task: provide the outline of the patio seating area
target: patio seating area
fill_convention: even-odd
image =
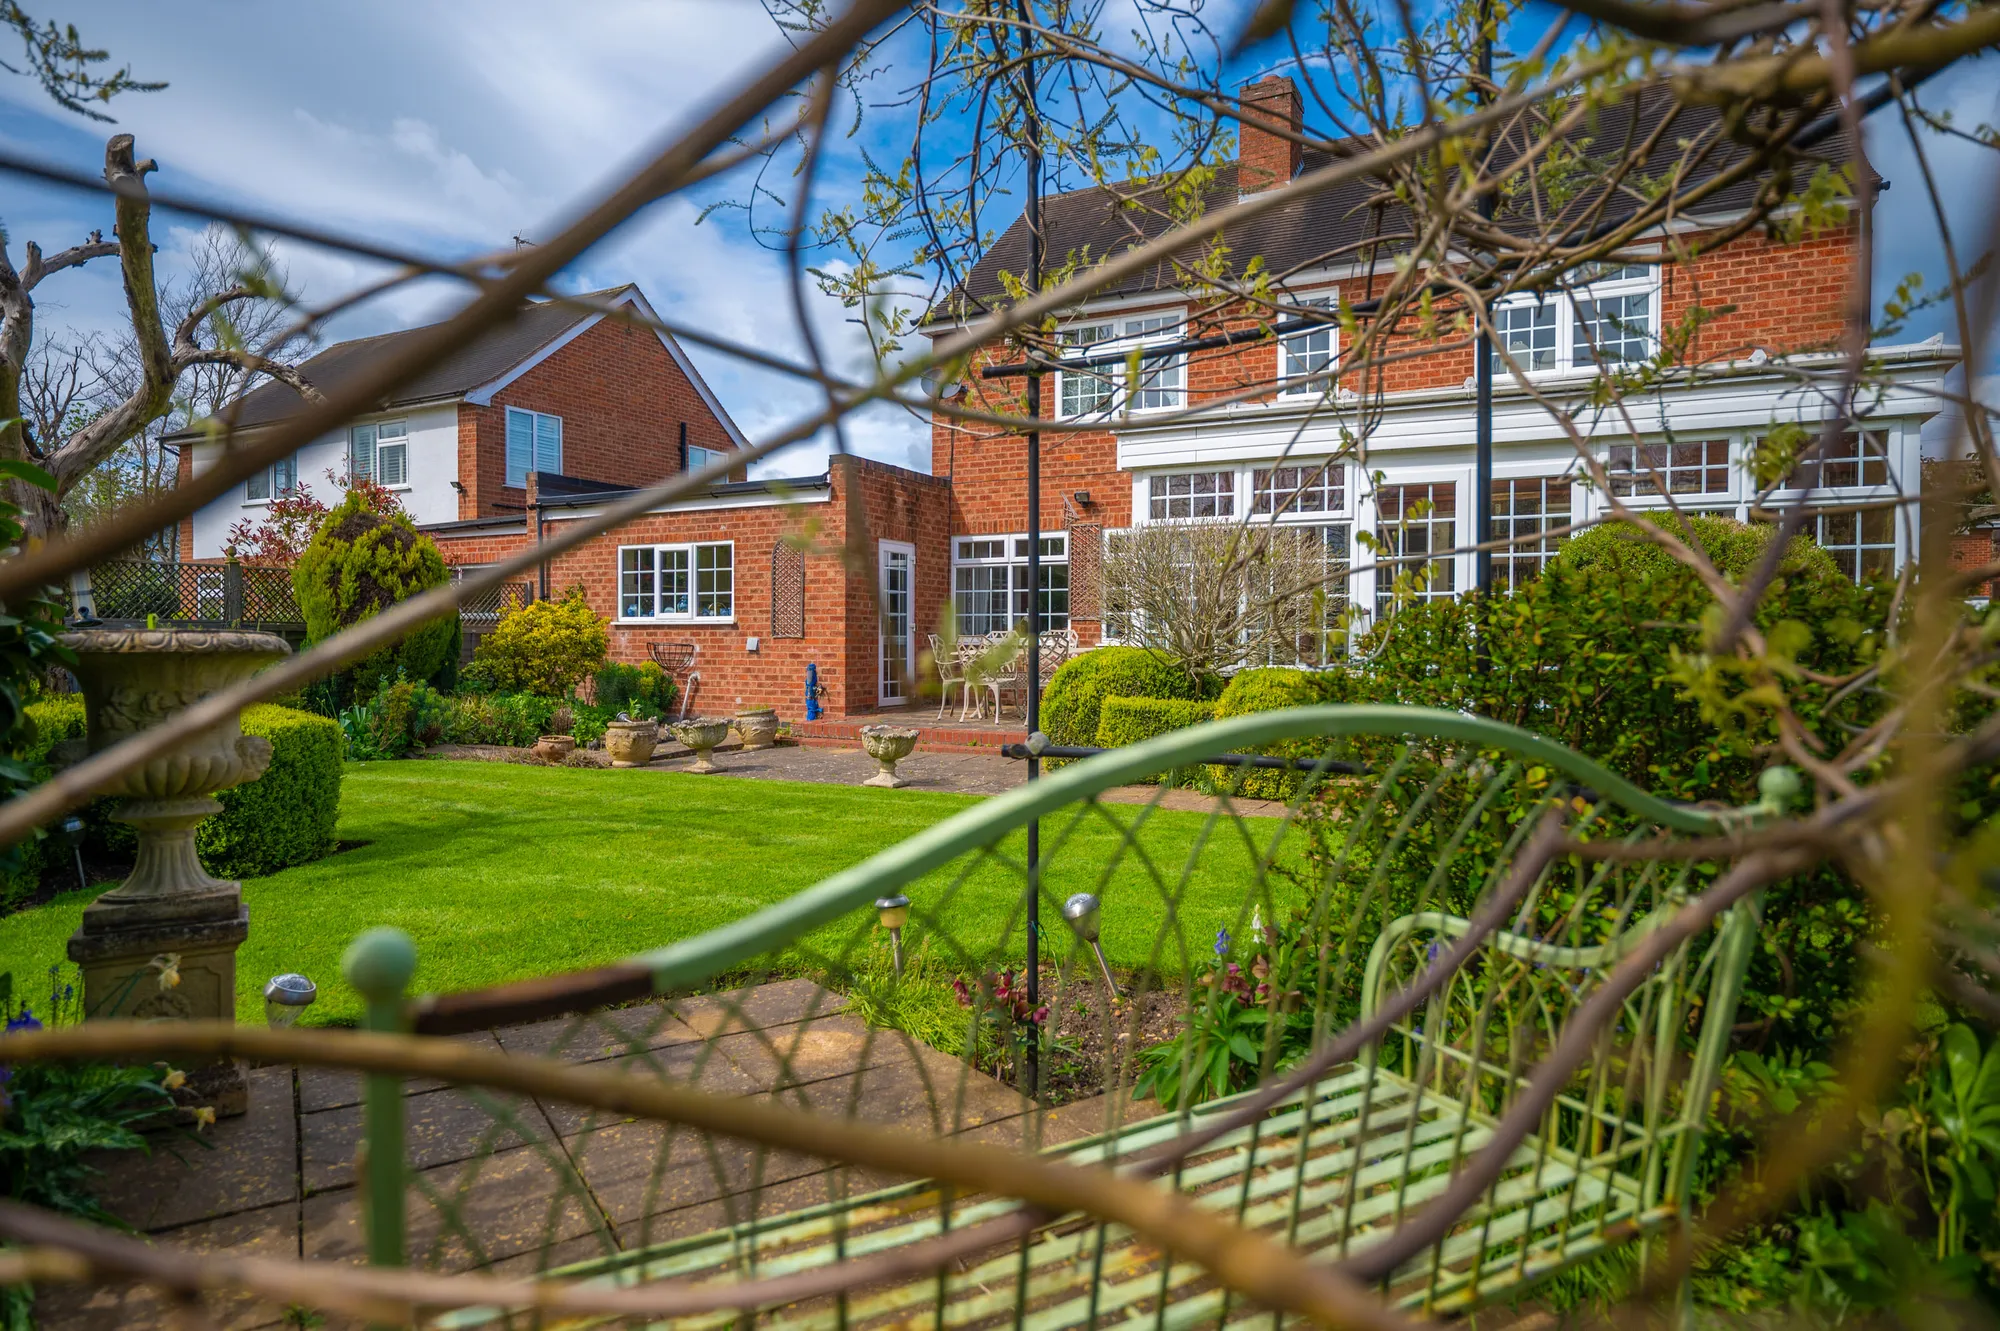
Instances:
[[[985,719],[989,699],[996,724],[1004,722],[1010,701],[1024,724],[1027,716],[1028,664],[1029,644],[1024,634],[1006,632],[962,637],[947,645],[939,635],[929,636],[930,649],[939,677],[941,695],[937,718],[943,721],[955,688],[959,694],[958,720]],[[1044,689],[1059,667],[1080,650],[1075,629],[1045,631],[1040,636],[1039,682]]]

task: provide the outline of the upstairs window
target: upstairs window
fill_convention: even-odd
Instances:
[[[724,450],[712,449],[689,444],[687,448],[686,470],[695,471],[724,459],[727,455]]]
[[[1498,343],[1524,371],[1563,371],[1645,362],[1658,348],[1659,274],[1652,264],[1589,267],[1573,274],[1569,290],[1526,293],[1508,298],[1493,307],[1493,317]]]
[[[518,488],[525,487],[528,471],[561,473],[563,469],[562,452],[562,417],[510,407],[506,409],[505,485]]]
[[[1086,416],[1109,410],[1115,398],[1120,368],[1112,365],[1096,366],[1080,366],[1060,372],[1058,391],[1058,411],[1062,417]],[[1061,330],[1060,338],[1066,348],[1065,355],[1073,355],[1079,359],[1102,352],[1114,336],[1112,323],[1100,323],[1074,326]]]
[[[1284,384],[1281,393],[1288,395],[1320,393],[1330,386],[1326,381],[1313,379],[1328,371],[1335,361],[1337,353],[1337,327],[1330,322],[1316,327],[1288,334],[1282,338],[1280,350],[1280,377]],[[1332,309],[1334,302],[1331,296],[1289,302],[1299,306],[1318,309]]]
[[[1235,512],[1234,473],[1230,471],[1205,471],[1155,475],[1148,479],[1149,517],[1154,521],[1232,517]]]
[[[1185,356],[1175,356],[1139,360],[1129,402],[1131,410],[1154,410],[1178,408],[1182,405],[1185,374]],[[1130,319],[1124,320],[1123,333],[1128,341],[1136,340],[1141,346],[1177,341],[1183,337],[1181,316],[1175,314]]]
[[[1177,342],[1186,334],[1180,313],[1129,318],[1121,321],[1075,325],[1061,331],[1065,357],[1079,361],[1118,356],[1117,361],[1060,370],[1056,405],[1062,417],[1088,416],[1121,410],[1138,411],[1173,409],[1183,406],[1185,391],[1185,356],[1180,354],[1139,361],[1135,374],[1123,358],[1134,348]]]
[[[350,431],[349,474],[354,479],[368,479],[385,486],[402,486],[408,483],[408,429],[405,420],[353,426]]]

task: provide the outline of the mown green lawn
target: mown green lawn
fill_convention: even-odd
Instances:
[[[303,971],[321,985],[311,1023],[353,1019],[359,1005],[339,978],[338,957],[354,935],[374,925],[396,925],[413,936],[419,953],[416,990],[452,991],[601,964],[706,931],[773,903],[978,802],[974,796],[636,771],[547,768],[472,762],[408,761],[348,766],[338,835],[367,845],[244,884],[251,934],[239,953],[238,1019],[262,1021],[262,982],[283,970]],[[1104,944],[1115,965],[1148,965],[1165,934],[1164,964],[1205,950],[1219,926],[1238,930],[1252,893],[1253,857],[1242,831],[1276,826],[1260,818],[1235,827],[1197,813],[1105,805],[1065,837],[1066,817],[1044,822],[1044,844],[1060,846],[1049,860],[1047,891],[1056,901],[1076,890],[1098,890],[1105,898]],[[909,889],[920,908],[938,904],[953,936],[975,949],[1000,939],[1021,898],[1019,871],[988,860],[964,877],[944,872]],[[0,921],[0,964],[32,996],[92,894],[77,892]],[[1142,816],[1147,868],[1130,854],[1117,858],[1123,828]],[[831,927],[821,942],[836,953],[859,935],[860,923]],[[1177,893],[1191,857],[1180,915],[1169,927],[1161,889]],[[1018,859],[1019,833],[1001,851]]]

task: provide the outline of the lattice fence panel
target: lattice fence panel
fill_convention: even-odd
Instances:
[[[1103,544],[1102,527],[1098,524],[1073,524],[1068,530],[1069,574],[1069,615],[1072,620],[1098,620],[1101,616],[1101,557]]]
[[[771,558],[771,614],[770,637],[775,638],[805,638],[805,582],[806,564],[804,551],[794,544],[781,538],[774,545]]]

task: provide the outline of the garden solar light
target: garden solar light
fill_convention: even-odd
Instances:
[[[73,853],[79,888],[84,888],[88,886],[81,858],[80,847],[85,828],[83,821],[75,816],[64,820],[60,827],[61,833],[71,848]]]
[[[911,902],[907,895],[897,894],[880,898],[875,901],[880,926],[889,931],[892,941],[894,972],[899,978],[903,970],[903,959],[901,945],[901,932],[908,920]]]
[[[1119,997],[1119,991],[1099,943],[1101,902],[1095,894],[1078,892],[1067,899],[1062,908],[1063,917],[1080,939],[1090,945],[1099,963],[1110,996],[1115,999]]]
[[[317,991],[316,984],[304,975],[296,973],[284,973],[268,981],[264,989],[265,1007],[268,1026],[277,1029],[293,1026],[306,1007],[316,1001]]]

